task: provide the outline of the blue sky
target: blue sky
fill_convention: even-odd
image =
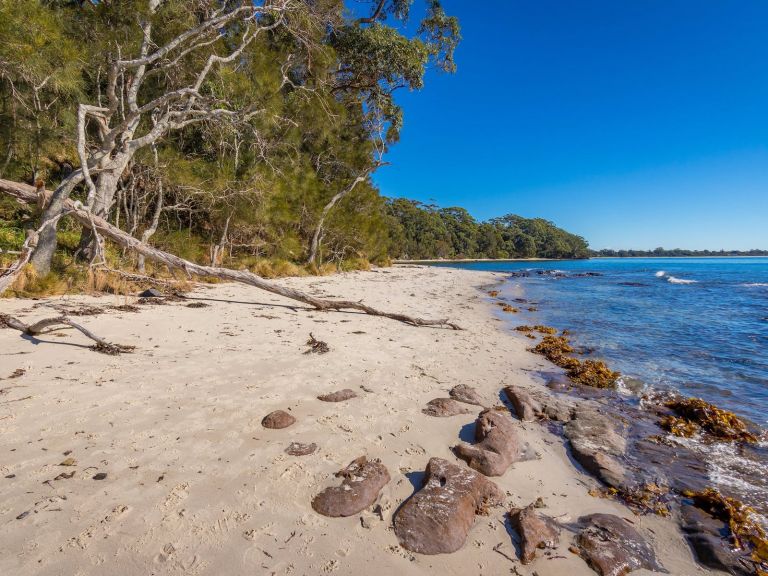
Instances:
[[[593,248],[688,248],[729,249],[768,248],[768,3],[764,0],[625,0],[489,0],[483,3],[466,0],[444,0],[447,11],[460,17],[464,39],[457,52],[458,73],[450,76],[430,71],[423,91],[397,95],[406,115],[401,140],[386,157],[392,165],[381,168],[374,177],[383,194],[465,207],[479,220],[510,213],[543,217],[586,238]]]

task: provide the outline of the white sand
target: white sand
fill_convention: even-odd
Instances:
[[[450,450],[476,415],[433,418],[420,413],[426,402],[460,383],[470,384],[494,404],[503,385],[543,386],[530,371],[545,367],[547,362],[525,351],[531,341],[505,330],[481,287],[501,279],[497,274],[414,267],[283,281],[319,295],[359,299],[388,310],[454,319],[465,331],[410,327],[391,320],[355,314],[312,312],[284,299],[241,285],[204,286],[193,293],[211,306],[195,310],[182,303],[141,307],[140,313],[114,312],[80,318],[82,323],[111,341],[138,346],[135,353],[112,357],[87,350],[88,341],[74,330],[48,335],[34,343],[11,330],[0,330],[0,425],[0,575],[295,574],[455,574],[594,575],[582,560],[567,550],[573,537],[565,531],[558,551],[527,566],[519,564],[502,507],[478,519],[463,549],[451,555],[419,556],[400,548],[391,526],[392,513],[414,490],[431,455],[455,460]],[[622,505],[586,494],[598,482],[574,469],[561,440],[537,424],[520,424],[521,434],[541,458],[519,463],[495,482],[508,493],[507,506],[527,505],[541,495],[548,507],[542,511],[568,523],[585,513],[607,511],[630,518],[653,543],[662,563],[674,575],[711,574],[693,563],[690,551],[672,522],[655,517],[636,517]],[[345,519],[325,519],[310,508],[312,496],[337,481],[332,474],[362,454],[383,460],[393,478],[381,494],[384,522],[370,511]],[[51,314],[47,306],[86,303],[104,307],[125,302],[124,298],[66,297],[41,301],[0,300],[0,309],[31,321]],[[285,430],[265,430],[260,418],[275,409],[289,410],[299,422]],[[340,404],[321,403],[315,396],[342,388],[358,390],[360,397]],[[311,456],[291,457],[282,452],[291,441],[316,442],[321,448]],[[332,347],[326,355],[304,354],[309,331]],[[73,479],[53,480],[59,473],[75,471]],[[19,367],[27,372],[14,380],[6,378]],[[74,467],[59,466],[68,456],[77,460]],[[91,479],[98,472],[108,473],[105,481]]]

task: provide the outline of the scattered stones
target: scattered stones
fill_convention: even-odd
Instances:
[[[656,559],[653,549],[638,531],[620,517],[608,514],[592,514],[579,519],[582,529],[576,540],[580,555],[600,576],[623,576],[636,569],[644,568],[651,571],[666,572]]]
[[[423,488],[406,501],[394,517],[394,530],[402,546],[411,551],[429,555],[454,552],[462,547],[478,513],[486,513],[488,507],[502,504],[503,494],[495,484],[480,474],[464,466],[452,464],[441,458],[431,458],[426,469],[426,479]]]
[[[533,421],[537,419],[537,415],[541,412],[541,405],[526,391],[510,385],[503,389],[506,396],[512,405],[518,417],[524,421]]]
[[[312,443],[308,444],[296,442],[292,442],[285,450],[285,453],[294,456],[302,456],[309,455],[315,452],[318,448],[316,443]]]
[[[390,476],[385,466],[379,461],[368,461],[364,455],[351,462],[345,469],[336,473],[337,477],[344,478],[340,486],[327,488],[316,496],[312,502],[313,509],[323,515],[331,517],[345,517],[353,515],[372,505],[378,497],[381,490],[390,480]]]
[[[59,464],[61,466],[75,466],[78,464],[77,463],[76,459],[72,457],[68,457]]]
[[[427,407],[422,410],[423,413],[434,417],[448,417],[463,414],[469,414],[473,412],[463,404],[452,398],[436,398],[428,402]]]
[[[521,562],[527,564],[533,561],[538,549],[556,548],[559,543],[560,529],[554,520],[535,511],[538,506],[534,503],[524,508],[511,510],[509,514],[513,527],[520,536]]]
[[[589,472],[597,477],[608,485],[617,488],[622,488],[626,485],[627,471],[624,465],[619,460],[626,452],[626,440],[614,424],[614,420],[588,407],[580,407],[575,411],[574,418],[564,426],[564,433],[570,442],[574,458]]]
[[[453,387],[449,392],[450,397],[460,402],[481,406],[483,406],[483,402],[475,388],[465,384],[460,384]]]
[[[209,304],[202,302],[192,302],[188,304],[187,303],[186,307],[196,309],[205,308],[210,306]]]
[[[331,393],[318,396],[317,399],[326,402],[340,402],[348,400],[357,397],[357,394],[353,390],[349,389],[343,389]]]
[[[102,472],[95,474],[92,478],[93,480],[97,480],[97,481],[106,479],[107,477],[107,473]]]
[[[281,429],[289,427],[297,421],[293,416],[282,410],[277,410],[272,412],[263,418],[261,423],[263,427],[271,429]]]
[[[456,455],[467,462],[469,466],[487,476],[502,476],[512,464],[520,459],[523,451],[517,436],[512,418],[506,413],[496,409],[485,409],[479,416],[476,422],[475,437],[477,444],[471,446],[466,444],[457,445],[453,450]]]
[[[75,471],[74,471],[67,473],[68,472],[63,472],[57,475],[54,479],[54,481],[62,480],[67,479],[71,479],[75,475]]]

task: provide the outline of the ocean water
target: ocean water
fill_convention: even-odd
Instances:
[[[689,396],[699,397],[739,414],[764,428],[768,427],[768,258],[617,258],[567,261],[443,264],[462,268],[518,273],[528,271],[529,277],[510,277],[506,282],[521,286],[526,298],[539,307],[537,312],[509,315],[511,325],[535,322],[570,330],[573,343],[589,352],[589,357],[601,358],[624,375],[625,385],[675,390]]]

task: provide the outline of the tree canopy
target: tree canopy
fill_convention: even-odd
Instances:
[[[411,200],[401,198],[388,201],[387,208],[390,219],[391,252],[394,257],[404,259],[479,258],[501,259],[506,258],[584,258],[589,256],[588,244],[583,238],[560,229],[551,222],[540,218],[528,219],[512,214],[478,223],[465,209],[459,207],[441,208]]]

